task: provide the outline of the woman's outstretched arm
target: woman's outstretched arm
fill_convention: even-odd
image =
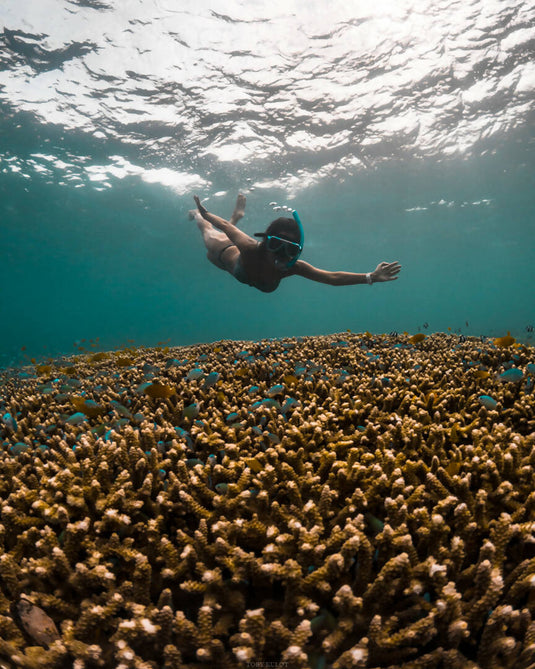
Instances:
[[[330,285],[337,286],[362,284],[391,281],[396,280],[401,269],[401,265],[397,261],[390,263],[384,262],[380,263],[374,271],[369,273],[355,273],[339,271],[328,271],[317,268],[303,261],[299,260],[294,266],[292,275],[297,275],[311,280]],[[368,282],[368,275],[370,279]]]

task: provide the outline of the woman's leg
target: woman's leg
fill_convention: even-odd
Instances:
[[[232,214],[229,222],[235,226],[244,216],[244,212],[246,203],[246,199],[244,195],[238,194],[234,210]]]
[[[203,236],[203,240],[207,251],[207,256],[208,260],[221,269],[232,272],[236,258],[239,254],[239,250],[233,244],[226,234],[218,230],[205,218],[201,214],[197,209],[189,211],[189,218],[195,220]],[[221,253],[225,247],[230,247],[224,254],[220,257]]]
[[[217,227],[219,222],[228,223],[235,225],[243,218],[246,203],[246,199],[244,195],[238,194],[234,210],[229,221],[227,221],[216,215],[208,212],[202,204],[197,196],[194,197],[198,207],[198,210],[203,218],[213,224]]]

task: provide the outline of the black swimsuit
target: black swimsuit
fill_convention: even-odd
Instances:
[[[236,279],[242,283],[258,289],[263,292],[273,292],[278,287],[280,280],[275,283],[265,284],[251,282],[244,267],[241,262],[241,256],[239,256],[235,264],[233,271],[231,272]],[[229,248],[237,244],[229,244],[220,251],[218,258],[220,263],[223,264],[222,257],[223,253]]]

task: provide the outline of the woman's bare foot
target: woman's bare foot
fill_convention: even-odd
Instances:
[[[203,219],[198,209],[191,209],[193,210],[189,210],[188,215],[189,220],[194,220],[198,222]]]
[[[246,202],[246,198],[242,193],[237,196],[236,204],[233,213],[230,219],[230,223],[237,226],[238,221],[244,217],[244,213]]]

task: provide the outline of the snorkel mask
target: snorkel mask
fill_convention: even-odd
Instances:
[[[268,250],[274,253],[279,257],[287,258],[288,260],[285,264],[286,268],[291,268],[297,261],[302,251],[304,243],[304,231],[298,213],[294,210],[292,215],[297,224],[299,229],[300,239],[298,243],[273,235],[267,235],[264,233],[255,233],[255,236],[265,237],[266,241],[266,246]]]

